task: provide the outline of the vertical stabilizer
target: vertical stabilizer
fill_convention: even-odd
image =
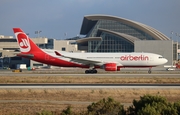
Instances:
[[[18,43],[20,50],[21,53],[24,54],[30,54],[30,53],[42,51],[30,38],[25,34],[27,33],[25,33],[19,28],[13,28],[14,33]]]

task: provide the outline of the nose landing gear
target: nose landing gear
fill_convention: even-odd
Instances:
[[[152,73],[151,68],[149,68],[148,73],[151,74]]]

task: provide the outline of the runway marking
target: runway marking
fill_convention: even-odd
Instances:
[[[180,86],[12,86],[14,87],[10,86],[1,86],[0,89],[180,89]]]

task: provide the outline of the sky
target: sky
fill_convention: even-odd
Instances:
[[[119,17],[124,18],[145,24],[146,25],[150,26],[175,40],[180,39],[180,0],[0,0],[0,35],[11,36],[15,36],[11,28],[18,27],[22,28],[25,33],[29,33],[29,37],[37,37],[38,35],[34,31],[43,31],[38,36],[58,39],[63,39],[67,38],[74,37],[80,34],[80,31],[83,19],[85,15],[93,15],[95,14],[110,15]],[[179,37],[174,34],[178,33]],[[173,31],[173,34],[170,33]]]

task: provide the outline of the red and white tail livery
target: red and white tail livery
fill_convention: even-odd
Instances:
[[[19,28],[13,28],[15,35],[16,38],[19,46],[20,48],[21,53],[25,53],[24,54],[32,52],[40,51],[39,47],[25,34],[27,33],[25,33]]]
[[[168,61],[164,57],[158,54],[148,53],[135,53],[137,52],[129,53],[74,53],[61,51],[40,49],[20,28],[13,28],[18,44],[20,48],[21,53],[17,55],[19,56],[31,59],[32,60],[46,64],[63,67],[71,67],[90,68],[87,70],[85,70],[85,73],[97,73],[96,67],[97,68],[101,68],[105,70],[106,71],[120,71],[120,68],[124,68],[128,67],[137,68],[150,68],[148,72],[151,73],[151,68],[154,67],[165,64]]]

